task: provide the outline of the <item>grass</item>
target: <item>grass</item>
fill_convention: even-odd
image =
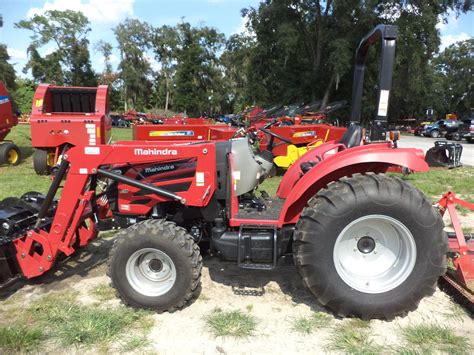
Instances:
[[[143,349],[147,347],[151,344],[150,340],[145,336],[141,335],[136,335],[134,336],[133,336],[125,342],[121,349],[122,351],[127,353],[130,352],[136,351],[140,349]]]
[[[115,298],[115,293],[114,289],[107,285],[103,284],[102,284],[93,288],[92,292],[92,295],[100,301],[108,301]]]
[[[254,334],[257,324],[256,318],[239,310],[229,311],[224,311],[220,309],[216,309],[207,317],[206,321],[208,328],[215,337],[229,336],[239,338],[251,337]]]
[[[20,325],[15,324],[7,326],[0,326],[0,349],[4,352],[28,352],[36,349],[38,346],[43,336],[42,332],[39,328],[35,327],[31,327],[24,325]]]
[[[148,317],[149,312],[141,311],[137,311],[123,306],[111,308],[103,308],[97,305],[91,306],[82,305],[74,301],[75,296],[70,294],[53,294],[44,297],[32,304],[28,310],[34,323],[46,330],[49,337],[58,339],[64,346],[77,345],[84,345],[88,346],[108,343],[125,333],[130,335],[133,330],[140,330],[141,333],[147,333],[153,325],[152,321]]]
[[[332,317],[324,313],[319,312],[315,313],[308,317],[302,317],[295,319],[292,323],[292,330],[298,333],[308,335],[312,333],[316,330],[323,328],[325,328],[331,324]]]
[[[461,321],[461,323],[465,319],[469,318],[469,314],[467,312],[462,306],[456,303],[452,303],[447,311],[443,312],[444,317],[448,320],[452,320],[457,322]]]
[[[332,337],[327,345],[327,349],[331,351],[336,351],[348,354],[377,354],[383,351],[381,347],[373,342],[370,338],[370,323],[356,319],[352,319],[349,321],[345,322],[341,325],[335,328]]]
[[[463,198],[474,201],[474,184],[471,182],[474,181],[474,168],[470,167],[464,167],[450,170],[442,169],[438,169],[432,168],[429,172],[411,174],[406,176],[399,176],[404,180],[409,182],[422,191],[428,196],[438,198],[445,192],[449,190],[462,194]]]
[[[421,325],[410,326],[402,329],[402,335],[409,346],[409,348],[422,353],[431,352],[434,350],[445,352],[451,354],[468,354],[470,349],[468,339],[464,337],[456,335],[452,330],[447,327],[435,324],[419,324]]]

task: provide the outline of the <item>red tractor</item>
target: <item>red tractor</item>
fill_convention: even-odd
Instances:
[[[62,87],[45,84],[40,84],[37,88],[33,99],[31,119],[30,118],[32,145],[36,149],[33,156],[33,165],[36,173],[40,175],[49,174],[54,166],[58,164],[67,150],[74,146],[81,145],[92,146],[109,143],[111,128],[111,119],[109,115],[108,87],[104,85],[97,87]]]
[[[3,82],[0,81],[0,165],[5,164],[18,165],[21,160],[21,154],[20,150],[13,142],[4,140],[11,130],[11,128],[18,124],[17,117],[13,113],[10,98],[6,89]]]
[[[398,178],[382,174],[391,169],[428,170],[421,150],[396,147],[396,141],[386,141],[387,112],[397,32],[397,27],[379,25],[362,40],[357,50],[351,118],[352,125],[340,140],[328,142],[310,151],[292,166],[283,177],[276,197],[257,196],[258,185],[265,179],[272,166],[273,154],[268,150],[255,155],[246,137],[222,142],[141,142],[133,141],[72,147],[64,155],[47,196],[29,192],[20,199],[6,199],[0,209],[0,282],[7,284],[19,277],[34,278],[50,270],[61,255],[70,255],[96,237],[99,229],[110,228],[111,222],[123,226],[110,252],[108,275],[121,298],[128,305],[160,311],[176,310],[184,306],[198,294],[202,264],[201,253],[208,250],[226,260],[235,262],[243,269],[269,270],[277,267],[280,256],[293,253],[296,266],[305,286],[309,288],[319,302],[340,316],[390,319],[415,309],[422,298],[434,292],[438,277],[445,272],[448,241],[440,214],[420,191]],[[365,63],[368,47],[378,40],[382,43],[380,77],[375,119],[370,128],[370,140],[364,140],[359,122]],[[53,198],[63,184],[60,201]]]

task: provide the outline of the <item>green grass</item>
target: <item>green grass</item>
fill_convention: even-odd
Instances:
[[[75,295],[65,294],[53,294],[44,297],[32,304],[29,308],[29,312],[34,322],[45,329],[49,337],[56,338],[64,345],[95,345],[108,343],[116,339],[122,334],[129,334],[133,330],[139,329],[143,333],[149,332],[153,324],[148,317],[149,312],[141,311],[137,311],[123,306],[112,308],[103,308],[96,305],[92,306],[88,306],[80,304],[75,301]]]
[[[370,323],[356,319],[353,319],[335,328],[329,342],[326,346],[328,350],[340,352],[348,354],[377,354],[382,352],[383,350],[380,346],[374,343],[370,338],[371,331],[370,330]]]
[[[300,317],[295,319],[292,323],[292,330],[298,333],[308,335],[319,329],[328,327],[331,323],[332,317],[324,313],[319,312],[307,317]]]
[[[146,336],[140,335],[135,335],[130,338],[125,342],[121,348],[123,352],[127,353],[143,349],[147,347],[151,344],[151,342]]]
[[[249,337],[253,335],[257,325],[257,321],[254,317],[239,310],[231,311],[224,311],[220,309],[216,309],[207,317],[206,321],[208,328],[215,337],[224,336],[229,336],[238,338]]]
[[[42,332],[39,328],[23,325],[12,324],[7,326],[0,326],[0,349],[4,352],[26,352],[34,350],[37,348],[43,336]]]
[[[115,294],[115,290],[109,286],[104,284],[102,284],[93,288],[91,294],[100,301],[107,301],[116,298]]]
[[[432,169],[428,172],[411,174],[406,176],[401,176],[401,178],[409,182],[422,191],[428,196],[438,198],[445,192],[450,190],[462,195],[462,196],[468,200],[474,201],[474,168],[470,167],[464,167],[450,170],[442,169]]]
[[[470,349],[468,339],[464,337],[456,335],[452,330],[447,327],[435,324],[421,324],[418,325],[406,327],[402,329],[402,335],[409,346],[409,349],[413,349],[422,353],[430,352],[434,349],[451,354],[468,354]]]

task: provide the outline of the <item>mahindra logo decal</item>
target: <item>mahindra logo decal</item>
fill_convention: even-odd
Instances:
[[[178,154],[177,150],[165,148],[165,149],[150,148],[146,149],[140,148],[136,148],[134,150],[134,155],[155,156],[177,155]]]

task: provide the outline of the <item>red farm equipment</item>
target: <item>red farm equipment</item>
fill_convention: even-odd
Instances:
[[[421,192],[401,179],[382,174],[392,169],[428,171],[422,150],[397,147],[386,135],[388,99],[390,93],[397,27],[379,25],[362,40],[357,50],[350,126],[341,139],[323,144],[309,151],[286,172],[279,186],[277,197],[257,196],[257,187],[271,170],[273,154],[268,151],[254,154],[247,137],[224,141],[182,142],[133,141],[72,147],[64,154],[47,195],[29,192],[19,199],[7,198],[0,205],[0,282],[6,286],[18,277],[34,278],[50,270],[62,254],[70,255],[96,237],[99,230],[117,224],[124,228],[116,235],[110,254],[108,275],[122,300],[130,306],[165,311],[175,310],[184,306],[198,294],[202,264],[201,252],[208,250],[226,260],[236,262],[241,269],[269,270],[277,267],[280,257],[291,253],[303,281],[319,302],[340,316],[389,319],[415,309],[422,298],[434,292],[438,277],[445,273],[448,244],[441,215]],[[363,77],[368,47],[378,41],[382,44],[376,113],[370,128],[370,139],[364,140],[360,120]],[[53,199],[62,184],[60,201]]]
[[[37,175],[50,174],[52,168],[59,163],[67,150],[74,146],[81,145],[95,146],[108,143],[111,131],[111,120],[109,114],[108,87],[103,85],[98,87],[63,87],[46,84],[39,84],[34,96],[30,121],[31,129],[32,146],[36,149],[33,156],[33,165]]]
[[[21,151],[13,142],[4,140],[11,130],[11,128],[18,124],[17,117],[13,114],[11,101],[5,86],[0,80],[0,165],[4,164],[17,165],[21,162]]]

